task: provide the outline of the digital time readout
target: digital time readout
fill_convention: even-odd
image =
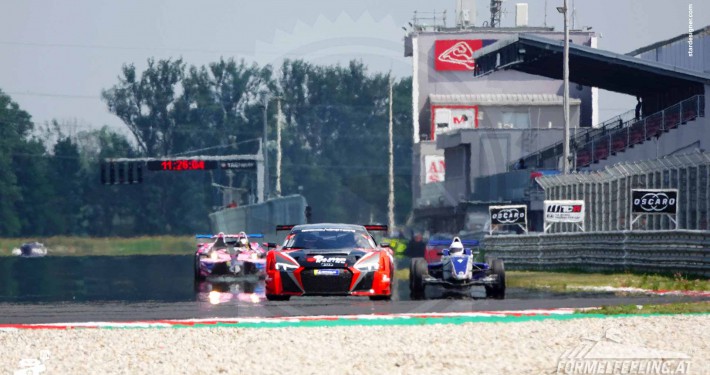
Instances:
[[[153,171],[195,171],[216,169],[218,165],[217,161],[213,160],[182,159],[172,159],[170,160],[151,160],[146,163],[147,169]]]

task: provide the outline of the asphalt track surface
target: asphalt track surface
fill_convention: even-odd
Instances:
[[[253,280],[219,279],[195,284],[192,278],[191,257],[175,256],[137,257],[72,257],[32,259],[0,259],[0,324],[61,323],[188,319],[280,317],[332,315],[367,314],[436,313],[596,307],[606,305],[637,304],[657,304],[688,301],[710,300],[706,297],[630,295],[600,292],[558,293],[509,288],[505,301],[486,299],[483,289],[474,289],[470,295],[445,295],[435,288],[427,293],[432,299],[421,301],[409,301],[407,283],[399,280],[393,301],[373,301],[359,297],[294,297],[289,301],[270,302],[265,300],[263,281]]]

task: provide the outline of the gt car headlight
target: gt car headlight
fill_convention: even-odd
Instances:
[[[353,267],[362,272],[370,272],[378,270],[380,267],[380,254],[375,254],[370,256],[367,256],[358,261]]]
[[[210,258],[213,260],[217,260],[218,258],[218,253],[214,251],[210,252]]]
[[[275,254],[274,258],[273,269],[280,271],[292,271],[298,269],[300,266],[297,261],[286,254]]]

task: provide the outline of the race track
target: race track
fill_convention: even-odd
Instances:
[[[504,311],[538,309],[595,307],[606,305],[662,303],[708,299],[708,297],[625,295],[606,292],[555,293],[509,288],[506,300],[485,300],[483,290],[474,290],[471,296],[445,296],[435,290],[428,294],[435,299],[420,301],[409,301],[407,282],[399,280],[393,301],[371,301],[367,298],[351,297],[295,297],[285,302],[270,302],[265,300],[263,281],[251,280],[223,279],[193,283],[190,256],[145,256],[105,257],[50,257],[35,259],[0,258],[0,324],[44,323],[178,319],[311,316],[326,315],[425,313],[449,312]]]

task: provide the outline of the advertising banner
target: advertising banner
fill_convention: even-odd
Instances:
[[[434,126],[433,134],[452,129],[463,128],[478,128],[478,123],[477,119],[478,113],[478,106],[432,106],[432,110]]]
[[[664,214],[677,215],[678,189],[632,189],[632,205],[631,209],[633,214]]]
[[[435,40],[435,59],[434,66],[436,71],[470,71],[474,69],[475,65],[473,57],[473,52],[487,45],[494,43],[496,40],[487,40],[476,39],[474,40]]]
[[[585,214],[585,202],[582,200],[544,200],[544,207],[545,217],[544,219],[546,223],[583,223]]]
[[[489,206],[490,219],[492,225],[509,225],[520,224],[525,225],[527,222],[527,206],[523,205],[512,205],[508,206]]]
[[[425,184],[437,182],[443,182],[445,179],[445,157],[436,155],[424,155],[425,179]]]

